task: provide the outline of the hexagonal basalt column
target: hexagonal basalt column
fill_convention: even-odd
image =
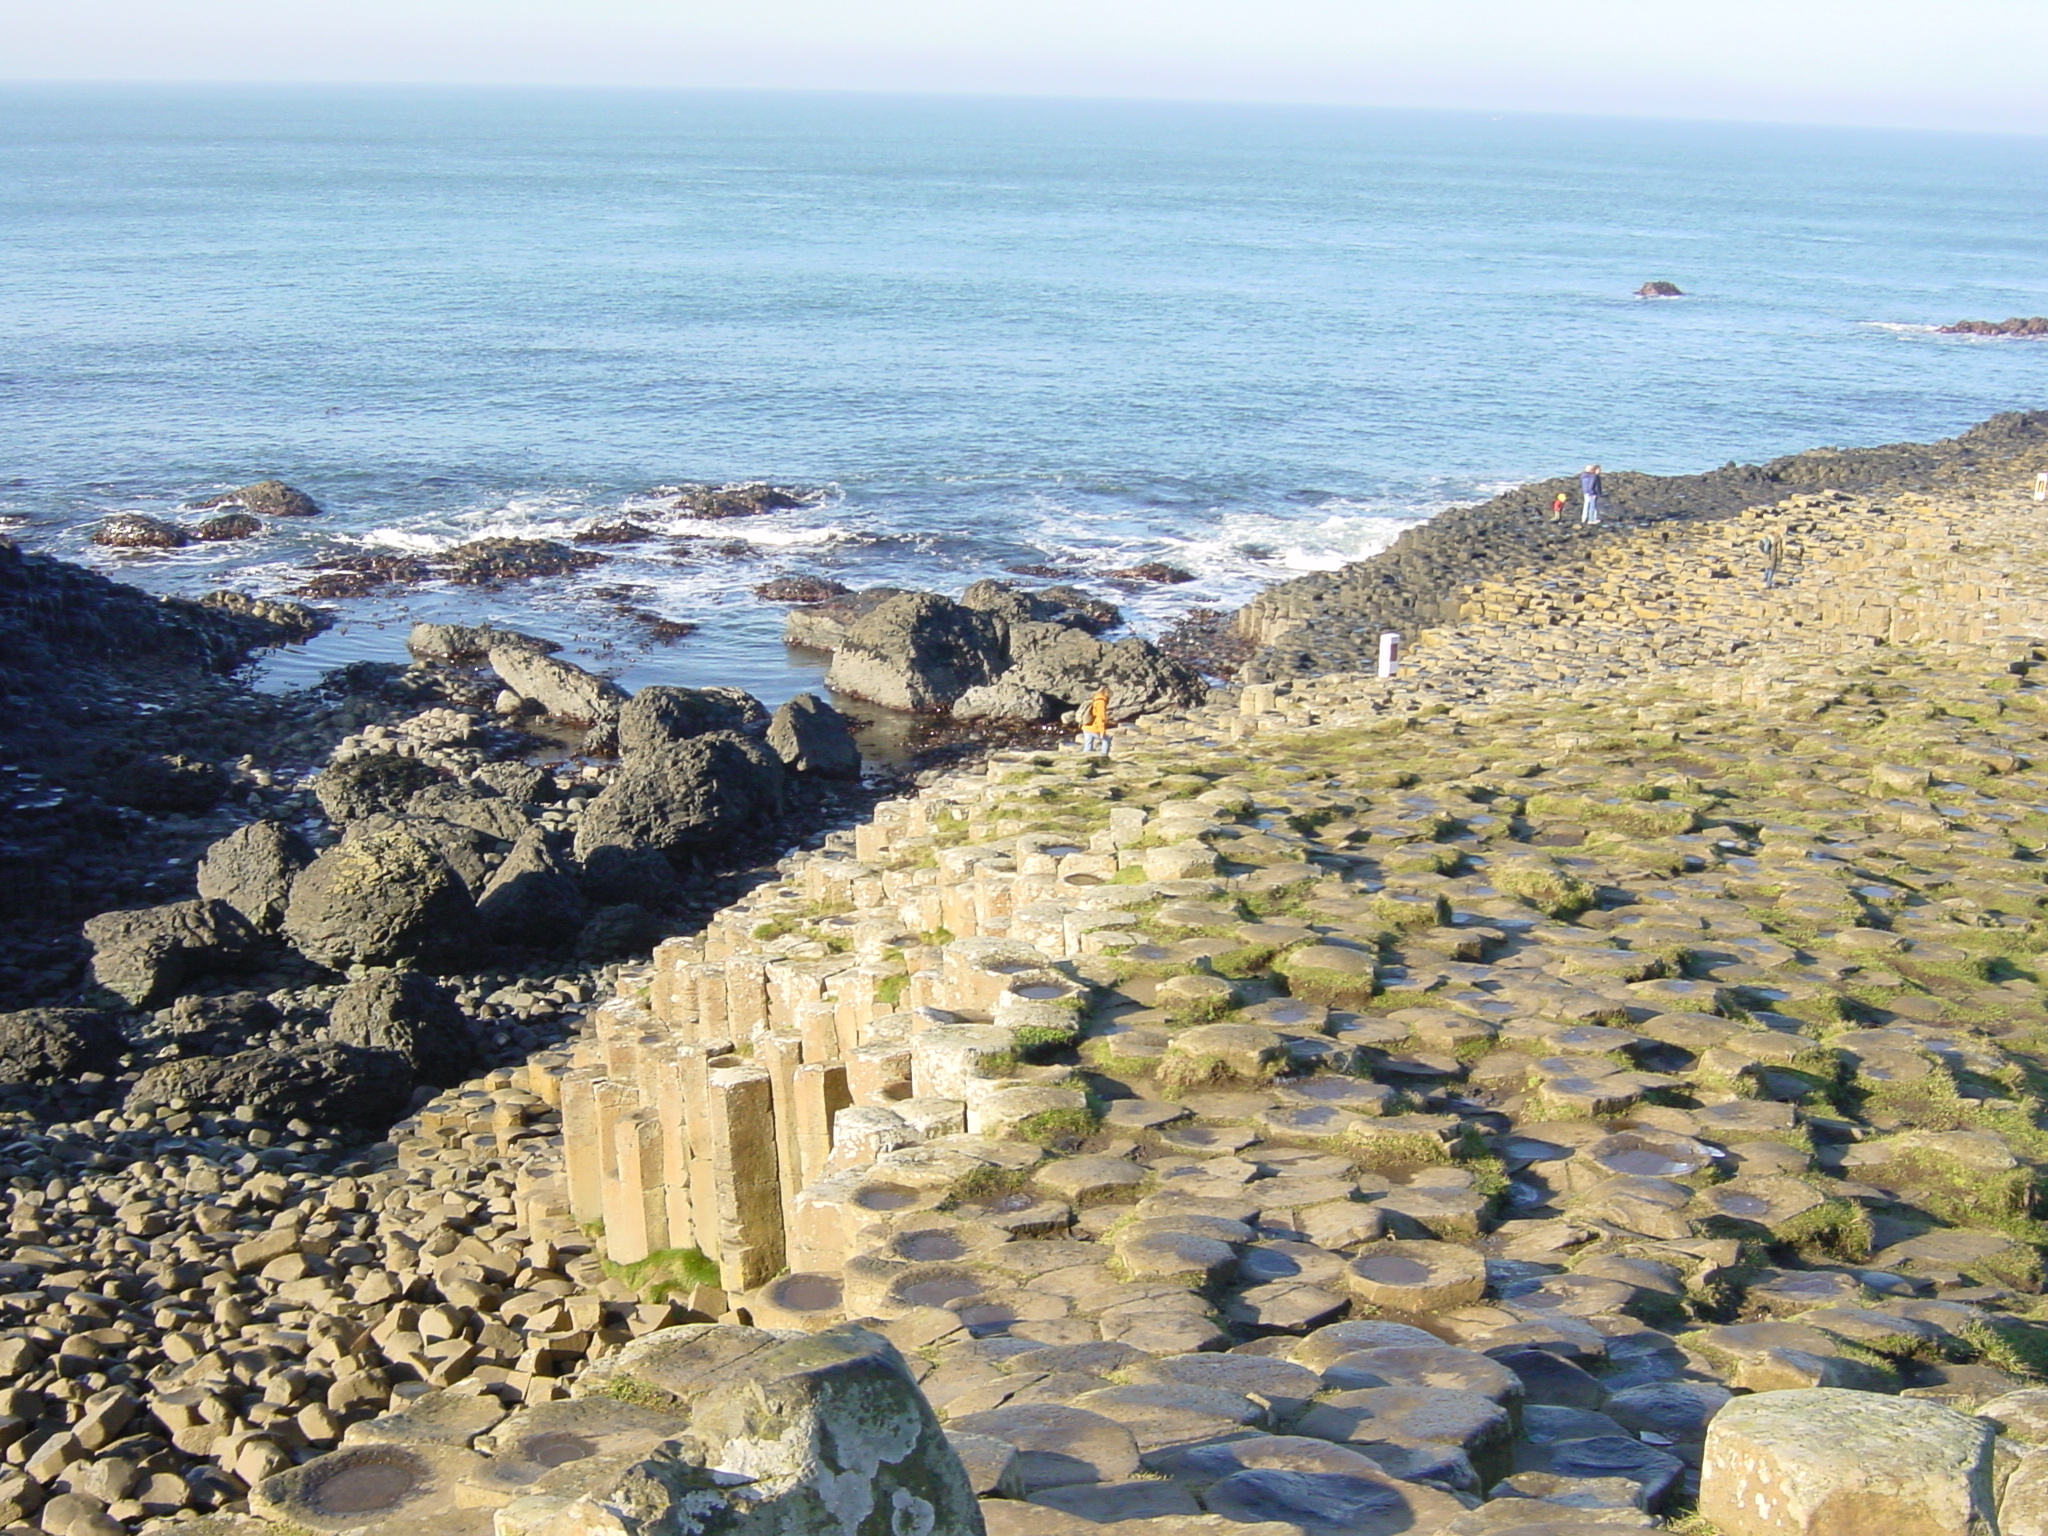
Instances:
[[[1483,1298],[1487,1283],[1485,1262],[1476,1251],[1454,1243],[1423,1241],[1388,1241],[1367,1246],[1346,1270],[1346,1281],[1353,1294],[1373,1306],[1395,1313],[1422,1314],[1469,1305]]]

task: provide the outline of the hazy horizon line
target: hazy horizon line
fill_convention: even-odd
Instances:
[[[844,97],[942,101],[1236,108],[1526,119],[1656,123],[2017,139],[2048,139],[2048,129],[1998,128],[1702,113],[1655,114],[1624,110],[1577,109],[1562,112],[1529,107],[1439,106],[1347,100],[1218,95],[1138,94],[1078,90],[1064,91],[754,84],[734,85],[577,82],[521,80],[425,80],[335,79],[315,77],[211,78],[132,76],[10,76],[0,71],[0,91],[21,88],[137,88],[209,90],[266,90],[532,92],[565,95],[675,95]]]

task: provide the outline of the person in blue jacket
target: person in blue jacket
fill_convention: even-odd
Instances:
[[[1582,491],[1582,524],[1599,524],[1602,520],[1602,489],[1601,466],[1597,463],[1588,465],[1579,477]]]

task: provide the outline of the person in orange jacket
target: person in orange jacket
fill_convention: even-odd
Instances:
[[[1085,707],[1081,723],[1082,745],[1084,753],[1106,755],[1110,754],[1111,740],[1110,694],[1107,685],[1098,688]]]

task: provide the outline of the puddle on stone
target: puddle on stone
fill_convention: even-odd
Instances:
[[[1399,1255],[1379,1255],[1360,1260],[1355,1271],[1366,1278],[1379,1283],[1393,1285],[1419,1284],[1428,1281],[1431,1272],[1429,1266],[1419,1260]]]
[[[549,1468],[588,1458],[596,1452],[594,1443],[582,1437],[567,1433],[554,1433],[534,1437],[523,1442],[519,1449],[522,1458]]]
[[[939,1262],[964,1257],[968,1246],[954,1233],[942,1230],[928,1230],[903,1234],[893,1246],[900,1257],[913,1262]]]
[[[1659,1177],[1675,1177],[1693,1171],[1693,1165],[1645,1148],[1631,1148],[1602,1156],[1600,1161],[1613,1170],[1626,1174]]]
[[[863,1209],[884,1211],[904,1209],[916,1203],[917,1197],[915,1192],[902,1186],[878,1185],[862,1189],[855,1195],[853,1203]]]
[[[337,1514],[368,1513],[392,1508],[404,1501],[417,1487],[417,1475],[414,1469],[395,1461],[370,1461],[351,1464],[320,1482],[314,1492],[314,1502],[322,1512]]]
[[[776,1304],[793,1311],[824,1311],[839,1307],[842,1297],[841,1282],[834,1276],[807,1273],[789,1276],[774,1289],[772,1298]]]
[[[966,1275],[946,1275],[914,1282],[897,1292],[903,1301],[913,1305],[943,1307],[948,1303],[975,1294],[983,1288],[980,1280]]]

